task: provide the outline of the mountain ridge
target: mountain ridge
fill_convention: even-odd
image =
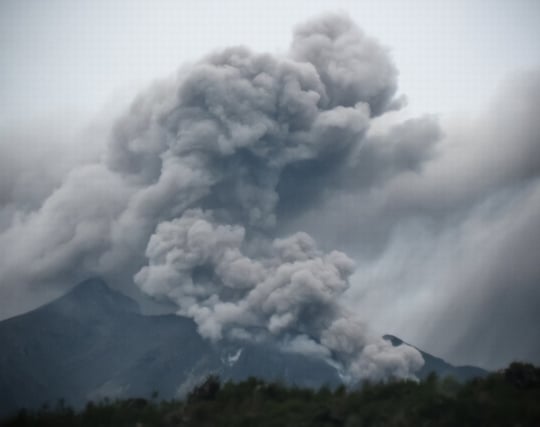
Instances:
[[[0,417],[24,407],[36,408],[46,401],[53,405],[59,398],[78,408],[88,401],[108,397],[130,397],[147,396],[157,390],[162,398],[177,397],[183,395],[210,373],[219,375],[224,380],[240,380],[253,376],[308,387],[318,387],[324,384],[336,386],[342,383],[336,368],[319,359],[299,354],[284,352],[267,344],[230,341],[214,344],[204,339],[198,334],[195,322],[191,319],[175,315],[142,315],[135,301],[121,293],[112,289],[100,278],[92,278],[82,282],[57,299],[29,312],[0,322],[0,340],[3,344],[3,350],[0,354]],[[436,359],[436,367],[463,380],[477,371],[456,375],[462,371],[423,351],[426,362]],[[409,345],[394,336],[393,345]],[[426,372],[419,372],[418,376],[425,376]]]
[[[395,336],[390,334],[387,334],[382,337],[391,342],[393,346],[407,345],[414,348],[420,352],[425,362],[421,369],[415,374],[420,378],[426,378],[431,372],[436,372],[440,377],[451,376],[460,381],[465,381],[471,378],[484,376],[488,373],[484,369],[469,365],[454,366],[447,362],[443,359],[432,355],[422,350],[415,346],[410,344]]]

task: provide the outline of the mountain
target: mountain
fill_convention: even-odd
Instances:
[[[162,398],[170,398],[189,390],[209,373],[217,373],[223,379],[242,379],[251,375],[267,379],[280,379],[290,383],[312,387],[325,383],[336,385],[340,380],[336,369],[319,360],[291,353],[284,354],[269,346],[230,342],[219,346],[213,345],[198,334],[195,323],[190,319],[174,315],[146,316],[141,314],[136,303],[128,297],[112,290],[100,279],[91,279],[80,284],[64,296],[31,312],[0,322],[0,414],[4,415],[22,407],[33,408],[39,407],[46,401],[54,405],[61,397],[73,406],[81,406],[87,401],[106,397],[149,396],[155,389]]]
[[[170,398],[184,394],[211,372],[217,374],[223,379],[240,380],[252,375],[268,380],[280,380],[300,386],[315,387],[325,384],[336,386],[341,382],[337,369],[320,360],[299,354],[285,353],[274,347],[260,343],[228,342],[217,345],[203,339],[197,332],[195,323],[190,319],[174,315],[149,316],[141,314],[135,301],[111,289],[99,278],[84,281],[62,297],[33,311],[0,322],[0,417],[22,408],[38,408],[44,403],[55,404],[60,398],[78,408],[88,401],[109,397],[149,396],[155,390],[161,398]],[[423,377],[433,370],[440,374],[449,373],[462,380],[485,372],[473,367],[455,367],[422,351],[426,364],[418,374]],[[395,337],[386,336],[395,345],[409,345]]]
[[[472,366],[454,366],[450,364],[442,359],[425,352],[416,347],[412,346],[420,352],[424,359],[424,365],[415,375],[422,380],[432,373],[436,373],[440,377],[444,377],[451,376],[458,380],[463,382],[476,377],[482,377],[486,376],[488,372],[480,368]],[[407,345],[411,347],[411,345],[392,335],[384,335],[383,338],[390,341],[393,346]]]

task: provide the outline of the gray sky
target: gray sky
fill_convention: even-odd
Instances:
[[[293,319],[310,334],[298,337],[301,346],[325,345],[319,352],[335,351],[341,333],[360,343],[372,338],[342,323],[367,322],[373,334],[391,333],[451,361],[495,368],[517,358],[540,362],[536,325],[540,323],[540,272],[537,261],[540,250],[540,104],[540,3],[535,1],[299,1],[162,2],[150,1],[0,1],[0,252],[0,318],[6,318],[47,301],[90,274],[100,274],[127,293],[143,292],[171,302],[197,321],[203,335],[216,336],[267,323],[272,334],[286,336]],[[283,285],[275,313],[261,308],[258,298],[244,295],[232,304],[227,299],[255,286],[260,294]],[[310,279],[294,289],[272,280],[280,272],[294,278],[297,270],[285,268],[295,259]],[[329,18],[298,26],[322,12],[343,11],[368,35],[383,45],[364,38],[347,19]],[[214,279],[238,288],[217,291],[199,270],[201,265],[213,271]],[[332,282],[330,303],[316,293],[318,274]],[[198,233],[215,245],[197,247],[184,236]],[[340,348],[352,371],[365,372],[359,361]],[[315,300],[326,320],[304,312]],[[409,105],[395,113],[395,97],[405,94]],[[326,45],[319,35],[340,34],[335,44]],[[345,255],[332,255],[334,249],[345,252],[357,264],[354,274]],[[221,50],[230,46],[248,46],[254,53],[241,49]],[[136,94],[139,98],[132,108],[126,107]],[[193,274],[203,282],[191,287]],[[180,252],[191,262],[173,256]]]
[[[287,48],[293,26],[310,16],[326,11],[345,10],[367,32],[391,48],[400,72],[400,89],[409,97],[411,112],[439,112],[466,111],[481,107],[505,75],[517,68],[527,68],[540,62],[540,4],[533,0],[506,1],[502,0],[448,1],[433,0],[397,1],[238,1],[94,1],[90,2],[62,0],[40,1],[2,0],[0,18],[0,123],[59,112],[78,110],[84,113],[95,112],[112,100],[122,99],[151,80],[172,73],[184,62],[196,60],[202,55],[219,47],[244,44],[258,51],[277,52]]]

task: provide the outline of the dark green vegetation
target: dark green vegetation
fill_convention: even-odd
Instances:
[[[342,386],[332,390],[325,387],[318,390],[290,387],[277,383],[269,383],[253,378],[237,383],[228,382],[221,384],[217,377],[210,377],[192,391],[184,401],[158,401],[156,394],[149,399],[128,399],[87,404],[81,412],[76,413],[61,402],[54,408],[46,408],[33,412],[22,411],[15,417],[4,422],[4,426],[116,426],[280,426],[476,426],[540,426],[540,368],[525,364],[515,363],[505,370],[463,383],[447,378],[441,379],[433,374],[420,382],[400,381],[385,383],[366,383],[359,389],[349,390]]]

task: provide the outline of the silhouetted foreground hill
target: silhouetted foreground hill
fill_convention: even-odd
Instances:
[[[141,314],[137,305],[132,299],[112,290],[101,279],[92,279],[84,282],[62,297],[31,312],[0,322],[0,418],[22,408],[38,408],[45,402],[52,404],[60,399],[77,408],[82,408],[88,400],[98,400],[104,397],[121,398],[149,396],[154,390],[167,399],[183,395],[210,373],[216,374],[225,380],[242,380],[252,376],[271,381],[278,380],[303,387],[316,388],[324,384],[335,387],[342,383],[338,371],[323,361],[300,354],[284,353],[277,348],[259,343],[235,342],[223,342],[213,345],[200,337],[192,320],[175,315],[147,316]],[[431,370],[443,375],[450,374],[461,380],[486,373],[478,368],[456,368],[437,358],[423,352],[426,364],[418,374],[423,379]],[[397,338],[389,336],[394,345],[407,345]]]
[[[37,412],[21,411],[17,416],[5,421],[4,426],[33,426],[37,427],[88,426],[116,427],[131,426],[187,426],[199,427],[212,426],[255,426],[259,427],[308,426],[360,427],[375,426],[531,426],[540,426],[540,369],[530,365],[512,364],[506,371],[461,383],[449,377],[442,379],[433,374],[421,382],[403,381],[375,384],[365,383],[361,388],[349,390],[342,386],[335,389],[322,388],[318,390],[290,387],[277,383],[269,383],[252,378],[236,384],[228,382],[222,385],[217,377],[211,377],[191,392],[184,401],[165,401],[134,399],[90,403],[78,414],[61,403],[54,409],[43,409]]]

